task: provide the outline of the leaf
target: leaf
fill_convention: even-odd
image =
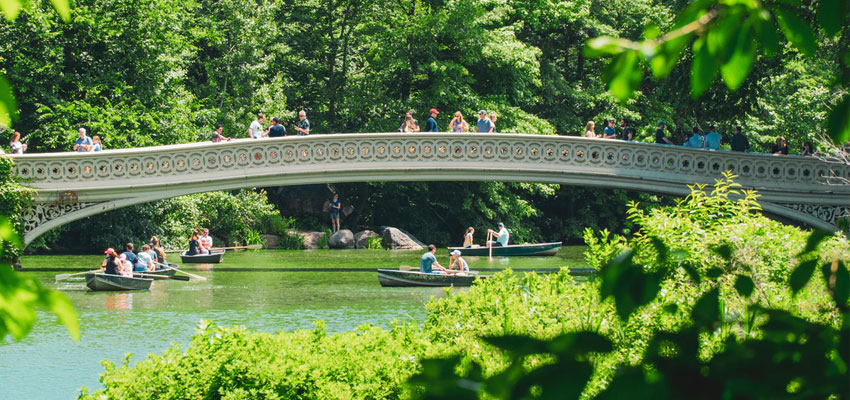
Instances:
[[[553,339],[549,343],[549,348],[550,352],[561,356],[572,355],[583,355],[589,353],[604,353],[612,351],[613,347],[610,340],[596,333],[592,332],[581,331],[564,334]]]
[[[623,52],[627,49],[636,47],[635,43],[629,40],[625,39],[607,36],[600,36],[587,41],[584,51],[585,56],[592,57],[597,57],[605,55],[617,55]]]
[[[719,246],[713,247],[711,249],[712,251],[723,258],[723,259],[727,260],[731,259],[732,253],[732,247],[728,244],[724,244]]]
[[[718,64],[716,59],[709,51],[704,39],[700,38],[694,44],[694,58],[691,70],[691,97],[696,98],[707,90],[717,75],[718,71]]]
[[[747,20],[738,31],[734,49],[730,57],[721,67],[721,74],[728,88],[734,91],[738,89],[748,76],[753,64],[756,50],[751,23]]]
[[[706,277],[711,279],[715,279],[723,275],[723,270],[719,268],[711,268],[706,271],[705,275]]]
[[[634,255],[633,250],[626,248],[619,253],[616,257],[608,262],[602,267],[601,274],[602,281],[600,285],[600,295],[604,301],[604,299],[614,294],[616,286],[624,272],[631,266]]]
[[[849,141],[850,141],[850,95],[845,94],[836,107],[831,110],[828,116],[827,123],[828,134],[834,144],[840,145]]]
[[[18,107],[11,87],[4,75],[0,75],[0,126],[11,126],[12,122],[18,119]],[[5,0],[0,0],[1,2]]]
[[[806,247],[805,248],[801,255],[814,251],[821,242],[826,239],[834,235],[830,232],[825,230],[818,229],[814,229],[807,239]]]
[[[800,263],[796,269],[790,274],[789,283],[793,293],[795,294],[801,290],[810,280],[817,265],[818,260],[814,259]]]
[[[654,78],[661,78],[667,76],[678,63],[681,58],[681,53],[692,38],[692,34],[677,37],[665,42],[655,48],[655,53],[650,59],[650,65]]]
[[[780,27],[788,40],[803,54],[810,57],[815,55],[817,48],[817,44],[814,33],[812,29],[807,22],[794,13],[779,7],[773,9]]]
[[[678,312],[678,305],[674,304],[670,303],[672,304],[666,304],[663,308],[664,311],[671,314],[676,314],[674,313]]]
[[[657,261],[659,265],[664,264],[667,260],[669,252],[669,249],[663,241],[659,238],[655,236],[652,236],[649,238],[651,242],[657,253]]]
[[[59,13],[60,17],[66,22],[70,22],[70,8],[68,0],[51,0],[55,10]]]
[[[694,265],[689,262],[684,262],[679,266],[687,273],[690,278],[696,284],[700,284],[701,280],[699,273],[697,269]]]
[[[642,81],[643,75],[643,71],[639,63],[639,56],[637,51],[627,51],[616,56],[613,61],[606,66],[605,76],[609,83],[609,90],[616,98],[622,102],[627,101],[633,94]]]
[[[720,320],[719,292],[717,288],[710,291],[697,300],[692,311],[692,318],[694,321],[695,325],[702,326],[708,328],[712,327],[717,322]]]
[[[16,19],[20,10],[22,6],[21,2],[17,0],[0,0],[0,10],[8,21],[12,21]]]
[[[741,296],[746,297],[750,296],[754,290],[754,284],[753,280],[749,277],[744,275],[738,275],[735,282],[734,286],[736,290]]]
[[[549,350],[549,342],[525,336],[517,335],[505,335],[503,336],[492,336],[483,338],[484,341],[503,350],[522,356],[536,354],[547,353]]]
[[[80,327],[76,312],[71,302],[64,293],[51,290],[44,294],[47,298],[47,308],[55,314],[60,322],[64,325],[71,335],[74,340],[79,340],[80,336]]]
[[[755,26],[759,41],[767,56],[774,56],[779,50],[779,35],[774,23],[769,13],[765,12],[766,16],[757,20],[758,22]]]
[[[818,5],[817,12],[818,22],[820,25],[829,36],[834,36],[839,33],[843,25],[846,21],[841,18],[846,18],[848,11],[848,2],[845,0],[821,0]]]

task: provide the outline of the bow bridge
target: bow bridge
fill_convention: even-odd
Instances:
[[[652,144],[573,137],[512,134],[383,133],[321,135],[255,140],[246,139],[220,143],[201,143],[103,151],[96,153],[45,153],[13,156],[17,175],[37,191],[36,201],[24,214],[24,239],[27,244],[49,230],[72,221],[121,207],[194,193],[242,188],[326,183],[378,181],[519,181],[626,189],[676,195],[689,194],[688,184],[713,184],[727,169],[740,177],[735,180],[745,188],[759,190],[762,208],[770,214],[812,226],[833,230],[837,218],[850,212],[850,166],[809,157],[765,155],[710,151]]]

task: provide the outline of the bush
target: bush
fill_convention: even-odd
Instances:
[[[12,174],[14,163],[10,158],[4,155],[0,155],[0,215],[9,216],[13,226],[19,235],[23,233],[21,217],[25,208],[31,204],[34,198],[35,191],[29,188],[23,186],[17,182]],[[16,262],[22,251],[21,246],[12,241],[3,241],[0,251],[0,262],[5,263],[12,263]]]

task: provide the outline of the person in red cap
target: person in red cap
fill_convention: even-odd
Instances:
[[[113,248],[109,248],[104,252],[107,256],[102,263],[101,268],[106,274],[115,275],[119,275],[118,268],[117,254]]]
[[[430,111],[430,116],[426,122],[425,132],[439,132],[439,129],[435,118],[440,113],[434,108],[433,107]]]

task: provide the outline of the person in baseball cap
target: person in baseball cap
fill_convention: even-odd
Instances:
[[[105,274],[115,275],[119,275],[118,258],[117,254],[113,248],[109,248],[104,252],[107,256],[102,263],[101,268]]]
[[[493,126],[492,121],[488,118],[486,110],[483,109],[478,111],[479,118],[476,124],[477,132],[480,133],[488,133],[492,130]]]
[[[455,250],[450,253],[450,264],[449,269],[452,270],[456,269],[461,273],[465,272],[469,272],[469,267],[467,263],[461,256],[461,250]]]
[[[432,108],[430,111],[430,116],[426,122],[425,132],[439,132],[439,129],[435,118],[439,113],[438,109]]]

